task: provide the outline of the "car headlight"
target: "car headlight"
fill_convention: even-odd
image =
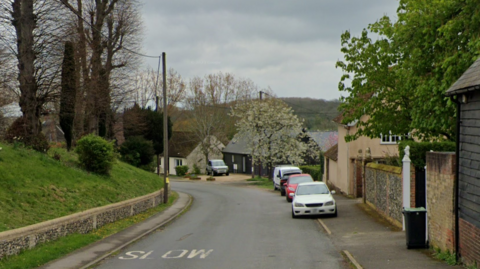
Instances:
[[[293,187],[289,187],[288,190],[292,191],[296,191],[295,190]]]
[[[334,202],[332,201],[328,201],[330,202],[327,202],[323,205],[328,206],[334,205]]]
[[[298,203],[294,203],[294,206],[297,207],[304,207],[304,204]]]

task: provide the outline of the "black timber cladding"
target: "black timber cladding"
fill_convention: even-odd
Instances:
[[[460,148],[459,151],[459,217],[480,228],[480,91],[469,92],[467,102],[461,105],[461,109],[460,118],[461,116],[459,143]],[[478,83],[480,86],[480,76],[478,76]],[[480,67],[478,59],[475,63]],[[480,74],[479,69],[476,74]]]

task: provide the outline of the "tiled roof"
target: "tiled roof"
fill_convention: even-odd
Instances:
[[[222,152],[226,153],[243,154],[247,154],[247,155],[251,153],[248,149],[246,140],[236,135],[228,144],[222,151]]]
[[[339,160],[338,159],[338,144],[336,144],[324,153],[324,156],[335,161]]]
[[[338,132],[336,131],[316,132],[313,132],[309,131],[307,133],[318,145],[321,149],[323,151],[327,151],[332,145],[332,141],[329,140],[330,136],[334,136],[338,137]]]
[[[447,90],[446,95],[449,96],[480,89],[480,57],[471,65],[453,85]]]

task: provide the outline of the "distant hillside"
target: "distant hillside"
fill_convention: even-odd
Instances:
[[[338,100],[334,100],[328,101],[321,99],[287,97],[289,98],[279,98],[281,99],[290,106],[291,106],[297,116],[305,120],[304,125],[308,130],[315,131],[323,131],[336,130],[337,128],[336,124],[331,121],[340,114],[337,109],[340,103]]]

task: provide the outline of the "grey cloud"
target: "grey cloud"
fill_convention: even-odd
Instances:
[[[150,54],[158,54],[166,50],[169,66],[175,68],[185,78],[204,75],[213,71],[228,71],[242,77],[248,77],[261,87],[270,86],[280,96],[308,96],[327,99],[338,98],[337,86],[341,73],[335,67],[335,61],[342,57],[340,50],[340,34],[348,29],[355,35],[385,14],[395,17],[398,0],[305,0],[295,1],[277,0],[255,1],[251,0],[239,1],[205,0],[189,1],[185,0],[173,1],[144,0],[143,17],[146,28],[145,51]],[[145,60],[148,65],[156,67],[156,60]],[[305,90],[299,91],[292,91],[293,84]]]

